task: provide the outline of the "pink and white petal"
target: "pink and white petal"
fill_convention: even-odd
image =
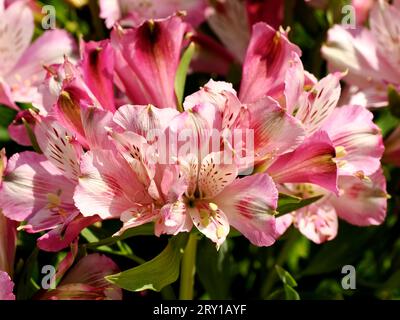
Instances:
[[[229,222],[224,212],[220,208],[216,208],[214,203],[211,204],[204,201],[197,203],[195,207],[189,207],[186,212],[191,216],[193,223],[197,228],[198,230],[215,243],[216,243],[217,249],[222,245],[226,238],[229,233],[230,229]]]
[[[295,117],[302,122],[309,135],[320,129],[324,123],[329,118],[336,107],[340,97],[341,90],[340,85],[340,80],[343,74],[337,73],[333,74],[330,74],[321,80],[316,84],[314,86],[308,94],[308,98],[305,103],[300,104]]]
[[[392,5],[385,1],[376,1],[376,2],[371,11],[369,23],[370,22],[371,31],[376,41],[378,50],[380,54],[380,58],[383,63],[387,61],[388,66],[395,70],[390,70],[397,75],[397,79],[394,83],[399,83],[400,70],[397,68],[400,64],[400,45],[398,39],[400,27],[400,9]]]
[[[258,23],[253,26],[252,36],[247,51],[243,66],[243,73],[239,97],[242,102],[247,103],[255,102],[266,95],[276,98],[283,94],[286,72],[290,65],[291,58],[293,52],[300,56],[301,52],[299,48],[288,40],[286,34],[280,31],[276,31],[265,23]]]
[[[0,104],[6,105],[7,106],[15,110],[19,111],[21,109],[15,104],[14,99],[11,90],[8,85],[4,82],[4,80],[0,78]]]
[[[294,220],[294,224],[299,230],[299,231],[309,239],[318,244],[334,239],[336,237],[338,229],[338,220],[337,215],[335,209],[331,205],[327,204],[323,204],[311,204],[310,206],[301,209],[296,212]]]
[[[99,1],[100,11],[100,17],[105,20],[105,21],[107,28],[111,29],[115,24],[121,17],[121,12],[119,2],[119,0],[101,0]]]
[[[387,202],[386,181],[381,169],[380,169],[372,175],[367,178],[362,179],[350,176],[341,176],[339,179],[339,184],[340,192],[339,197],[331,196],[330,201],[335,208],[338,215],[341,218],[352,224],[360,226],[378,225],[382,223],[386,216]]]
[[[49,161],[62,172],[65,176],[73,181],[77,181],[80,174],[80,168],[79,166],[80,158],[83,152],[81,145],[76,140],[75,142],[73,133],[63,127],[51,117],[48,117],[40,119],[35,127],[35,134],[40,148]]]
[[[178,202],[166,204],[161,208],[159,216],[155,223],[155,233],[158,237],[162,234],[166,234],[175,235],[181,232],[189,232],[192,228],[193,223],[185,205],[182,201],[176,201]]]
[[[185,157],[191,154],[193,154],[201,159],[210,153],[210,143],[215,133],[219,134],[221,129],[221,115],[214,105],[207,103],[197,105],[191,109],[181,113],[172,119],[166,131],[166,135],[169,140],[167,143],[169,147],[163,154],[167,154],[169,151],[168,158],[172,162],[174,157]],[[162,150],[166,147],[158,144],[159,149]],[[220,140],[218,140],[218,152],[220,146],[219,144]]]
[[[200,194],[200,199],[210,199],[218,195],[225,187],[229,185],[234,181],[238,174],[238,170],[237,166],[232,157],[230,159],[224,158],[224,152],[214,152],[209,154],[202,160],[199,172],[198,179],[198,186]]]
[[[294,218],[292,214],[290,213],[278,217],[275,219],[276,223],[276,230],[279,235],[283,235],[293,223]]]
[[[273,159],[277,156],[294,149],[297,146],[305,139],[305,132],[301,123],[282,109],[276,101],[269,97],[265,97],[254,103],[248,105],[250,115],[249,128],[254,129],[254,143],[255,159],[256,163],[265,160],[271,161]]]
[[[400,127],[399,127],[395,129],[385,141],[385,151],[383,159],[384,162],[393,164],[397,166],[400,166]]]
[[[7,7],[5,11],[1,14],[0,23],[0,30],[4,31],[0,35],[0,43],[2,44],[0,52],[0,74],[6,75],[11,71],[30,44],[34,30],[34,23],[33,14],[30,8],[26,5],[25,1],[17,1]]]
[[[79,183],[75,190],[74,199],[76,205],[84,216],[91,216],[98,215],[103,219],[118,217],[125,211],[133,207],[137,207],[137,203],[147,203],[151,201],[146,191],[129,165],[120,155],[108,150],[95,150],[87,152],[82,158],[81,163],[81,175],[79,179]]]
[[[82,44],[82,52],[83,50],[81,65],[84,80],[90,90],[96,97],[100,104],[104,109],[114,113],[116,109],[114,98],[113,78],[114,70],[114,51],[109,40],[105,40],[97,42],[92,41]]]
[[[14,293],[13,294],[14,284],[9,275],[5,272],[0,270],[0,289],[1,287],[0,294],[0,300],[14,300],[16,299]]]
[[[114,145],[109,138],[109,129],[115,127],[113,120],[113,114],[109,111],[105,110],[95,107],[88,107],[81,110],[81,117],[86,141],[91,150],[96,149],[105,149],[110,150],[114,149]]]
[[[138,204],[133,207],[125,211],[121,214],[120,219],[123,223],[123,225],[119,231],[114,235],[117,236],[122,235],[126,230],[155,221],[158,217],[159,210],[154,210],[154,205],[152,204],[144,205]]]
[[[137,0],[119,0],[119,9],[115,8],[116,5],[113,1],[104,8],[104,14],[105,18],[109,17],[109,26],[118,17],[120,17],[119,24],[125,27],[135,27],[140,25],[145,21],[153,19],[161,19],[166,18],[178,12],[185,11],[184,20],[188,22],[195,27],[196,27],[205,20],[204,11],[207,2],[203,0],[165,0],[161,1],[150,0],[145,3]]]
[[[244,59],[250,38],[249,21],[247,16],[245,3],[241,1],[231,0],[223,1],[215,2],[215,6],[208,7],[206,11],[207,21],[211,28],[217,35],[226,48],[232,53],[238,62],[242,62]]]
[[[77,238],[82,230],[96,222],[102,220],[98,216],[88,217],[84,217],[80,215],[69,222],[67,222],[58,226],[44,235],[40,237],[37,241],[38,248],[45,251],[52,252],[58,252],[70,246],[73,241]]]
[[[117,149],[122,156],[131,167],[131,170],[136,174],[138,179],[144,186],[149,187],[151,181],[154,177],[155,172],[154,165],[156,161],[153,148],[148,144],[145,138],[133,132],[128,131],[121,133],[115,131],[111,131],[110,135]]]
[[[0,206],[3,210],[4,215],[13,220],[22,221],[41,210],[50,210],[55,206],[64,210],[68,211],[74,208],[72,197],[75,185],[68,179],[42,155],[28,151],[22,153],[13,155],[8,161],[8,165],[3,178],[2,188],[0,191]]]
[[[336,25],[328,31],[328,40],[321,50],[323,56],[328,62],[329,71],[336,71],[343,72],[348,70],[348,73],[344,80],[349,83],[363,88],[371,86],[374,82],[386,81],[392,83],[397,83],[399,75],[397,71],[387,63],[386,57],[382,57],[379,53],[378,45],[372,32],[366,28],[346,29],[342,26]]]
[[[44,33],[26,50],[19,60],[18,63],[12,71],[12,75],[18,75],[23,79],[31,82],[33,86],[39,85],[45,75],[44,65],[49,65],[64,62],[64,56],[71,56],[76,47],[72,36],[63,30],[49,30]],[[11,73],[8,77],[12,77]],[[13,83],[12,79],[9,83]]]
[[[310,137],[305,140],[302,144],[293,151],[280,156],[267,170],[276,183],[311,183],[316,184],[334,193],[338,194],[337,181],[337,166],[334,160],[336,154],[335,149],[327,133],[323,131],[318,131]]]
[[[302,95],[304,95],[305,77],[305,73],[304,68],[302,62],[300,58],[296,52],[292,52],[291,60],[285,76],[285,86],[284,90],[285,102],[285,108],[289,114],[293,114],[297,107],[298,102]]]
[[[125,105],[120,107],[114,115],[113,121],[125,130],[134,132],[146,138],[149,143],[154,142],[158,134],[163,133],[173,118],[180,113],[174,108],[168,108],[160,109],[151,105]]]
[[[222,112],[224,111],[224,107],[226,103],[226,97],[223,92],[229,92],[236,96],[237,94],[233,87],[234,86],[230,83],[222,81],[215,81],[211,78],[201,89],[194,93],[186,97],[183,104],[186,111],[200,104],[209,103],[213,104],[215,106]]]
[[[384,149],[381,131],[378,126],[373,123],[373,114],[363,107],[347,105],[334,110],[331,116],[324,124],[322,129],[328,133],[336,149],[343,149],[343,156],[337,155],[339,172],[340,175],[349,175],[357,174],[361,172],[366,175],[372,174],[378,170],[380,166],[380,162]]]
[[[226,213],[230,225],[231,225],[239,231],[255,245],[260,246],[271,246],[279,236],[276,226],[274,215],[276,212],[278,196],[278,192],[272,179],[266,174],[256,174],[254,175],[245,177],[241,179],[237,179],[223,190],[217,197],[212,200],[222,211]]]

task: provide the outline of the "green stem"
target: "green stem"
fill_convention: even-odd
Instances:
[[[292,246],[296,241],[298,236],[298,234],[297,230],[292,229],[286,241],[285,242],[281,251],[275,262],[274,266],[276,265],[282,266],[286,260]],[[269,273],[267,278],[262,288],[261,293],[262,297],[267,298],[272,290],[275,283],[278,278],[274,267],[269,271]]]
[[[180,293],[179,298],[182,300],[193,300],[195,267],[196,259],[197,243],[198,239],[196,234],[191,233],[182,258],[181,268],[180,289]]]

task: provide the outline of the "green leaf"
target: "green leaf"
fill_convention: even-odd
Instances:
[[[323,195],[319,195],[317,196],[304,199],[294,196],[286,194],[280,193],[279,196],[278,205],[277,212],[278,210],[278,215],[286,214],[307,206],[319,200],[323,197]]]
[[[284,284],[285,299],[288,300],[300,300],[300,297],[296,290],[292,287],[290,285]]]
[[[400,286],[400,270],[397,270],[390,276],[388,280],[383,283],[381,288],[383,289],[390,290],[394,290],[399,288]]]
[[[22,117],[22,121],[24,125],[24,126],[27,131],[28,136],[31,142],[33,148],[36,152],[41,154],[42,152],[39,146],[35,135],[29,123],[23,118]]]
[[[394,116],[398,118],[400,118],[400,95],[395,88],[391,85],[389,85],[388,88],[388,95],[389,109]]]
[[[393,115],[386,107],[385,109],[381,110],[380,111],[379,117],[377,118],[375,122],[380,128],[384,137],[388,135],[394,128],[396,128],[399,123],[399,119],[394,116]]]
[[[292,287],[296,287],[297,286],[297,282],[295,280],[290,274],[290,273],[278,265],[276,265],[275,268],[277,272],[279,277],[284,284]]]
[[[180,264],[184,249],[188,239],[188,233],[182,233],[170,239],[166,248],[155,258],[139,266],[123,272],[105,277],[106,280],[128,291],[140,291],[150,289],[150,290],[159,291],[168,285],[174,282],[178,279],[180,270]]]
[[[226,241],[225,241],[217,252],[215,245],[207,238],[203,238],[199,243],[196,264],[196,272],[203,287],[208,294],[210,299],[231,299],[231,290],[230,290],[233,273],[233,258]]]
[[[154,235],[154,225],[149,223],[144,225],[129,229],[125,231],[122,235],[118,236],[112,236],[101,240],[96,242],[91,242],[87,244],[85,244],[86,247],[90,249],[99,247],[104,246],[109,246],[118,242],[119,241],[132,237],[137,236],[141,236]]]
[[[38,290],[38,285],[35,281],[35,279],[38,279],[39,271],[38,257],[39,249],[35,248],[25,262],[23,271],[19,277],[19,281],[17,285],[16,291],[18,300],[27,300],[31,298]]]
[[[175,81],[175,92],[178,102],[179,107],[181,108],[183,100],[184,93],[186,80],[188,69],[194,53],[195,51],[195,44],[191,43],[185,51],[182,56],[182,58],[178,67],[176,76]]]

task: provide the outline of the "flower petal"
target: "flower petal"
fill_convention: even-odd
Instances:
[[[4,174],[2,187],[0,191],[0,206],[3,210],[4,215],[11,219],[18,221],[22,221],[41,210],[47,210],[50,215],[53,210],[63,210],[67,213],[75,209],[72,199],[75,185],[68,179],[42,155],[27,151],[13,156],[9,160],[7,168]]]
[[[68,178],[76,182],[79,177],[80,173],[79,161],[83,151],[81,146],[75,141],[74,142],[73,134],[64,128],[56,121],[50,117],[39,119],[39,123],[35,127],[35,134],[40,148],[49,161],[63,173]]]
[[[280,156],[267,170],[276,183],[314,183],[335,193],[338,193],[337,184],[337,167],[334,161],[336,154],[335,150],[329,137],[325,131],[319,131],[305,140],[300,146],[293,151]]]
[[[122,290],[114,285],[105,280],[105,277],[119,272],[118,266],[109,258],[103,255],[97,254],[90,254],[81,259],[67,274],[62,280],[59,285],[55,290],[51,290],[38,297],[42,300],[122,300]]]
[[[335,109],[330,117],[324,124],[322,129],[328,133],[335,147],[343,149],[344,156],[338,157],[339,175],[350,174],[357,174],[361,172],[366,175],[373,174],[380,166],[380,162],[384,149],[381,132],[378,126],[373,123],[373,114],[363,107],[359,106],[352,106],[348,105]]]
[[[293,51],[300,56],[301,52],[297,46],[289,42],[286,35],[280,31],[276,31],[265,23],[258,23],[253,26],[252,36],[247,51],[243,66],[243,73],[239,97],[242,102],[247,103],[255,102],[266,95],[276,98],[283,93],[286,72],[290,64]]]
[[[183,38],[187,27],[178,16],[174,16],[164,20],[150,21],[145,22],[141,26],[124,31],[121,35],[116,35],[117,50],[120,50],[129,67],[128,71],[132,73],[138,82],[137,91],[133,92],[129,91],[125,92],[134,104],[146,104],[150,103],[161,108],[171,107],[175,107],[177,103],[174,89],[175,77],[180,59],[180,55],[183,44]],[[117,68],[117,73],[126,71]],[[121,63],[118,57],[115,62],[117,64]],[[125,78],[120,77],[123,82]]]
[[[0,294],[0,300],[15,300],[15,296],[13,293],[14,284],[11,279],[9,275],[5,272],[0,270],[0,289],[1,287]]]
[[[297,110],[295,117],[302,122],[309,134],[311,134],[319,130],[324,123],[330,116],[337,105],[339,100],[341,91],[340,84],[341,74],[338,73],[334,74],[330,74],[318,82],[314,86],[308,94],[308,98],[304,101],[305,103],[301,104]]]
[[[104,109],[114,113],[116,109],[114,99],[113,77],[114,69],[114,52],[109,40],[105,40],[97,42],[91,41],[87,43],[83,43],[83,55],[81,65],[84,80],[90,90],[96,97],[100,104]]]
[[[352,224],[360,226],[377,225],[381,224],[384,220],[386,216],[387,203],[386,182],[381,169],[376,172],[367,178],[361,179],[356,177],[346,176],[341,176],[339,179],[339,183],[340,193],[339,197],[331,196],[330,201],[335,208],[338,215],[341,218]]]
[[[328,204],[312,204],[309,206],[296,211],[294,222],[295,226],[299,229],[299,231],[309,239],[318,244],[331,240],[336,237],[338,228],[338,220],[336,212],[334,208]]]
[[[222,211],[226,213],[229,223],[239,231],[255,245],[260,246],[269,246],[273,244],[279,235],[276,229],[274,216],[278,198],[278,192],[272,179],[266,174],[257,174],[236,180],[224,189],[217,197],[212,200]]]
[[[118,217],[125,211],[133,207],[137,207],[137,203],[150,203],[151,201],[146,191],[127,162],[119,155],[107,150],[96,150],[87,152],[82,158],[81,167],[81,175],[79,179],[79,183],[75,191],[74,199],[77,206],[84,216],[89,216],[98,215],[103,219]]]

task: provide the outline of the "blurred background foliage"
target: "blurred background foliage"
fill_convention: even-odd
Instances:
[[[322,245],[315,245],[292,227],[273,247],[259,248],[252,245],[243,237],[232,234],[218,252],[209,240],[203,238],[198,242],[195,297],[202,299],[230,299],[238,298],[261,299],[356,299],[364,298],[387,299],[400,299],[400,231],[399,208],[400,169],[385,166],[385,172],[388,182],[388,192],[391,196],[386,223],[377,227],[360,228],[341,222],[337,238]],[[307,70],[320,77],[326,74],[326,66],[320,55],[320,48],[325,39],[328,28],[342,18],[340,9],[347,1],[335,0],[330,2],[330,7],[324,11],[307,6],[303,1],[286,0],[285,25],[290,27],[290,39],[301,47],[303,53],[302,60]],[[155,238],[149,225],[138,230],[137,235],[108,245],[88,245],[110,236],[120,228],[119,221],[106,221],[84,230],[81,237],[78,256],[90,252],[102,252],[111,256],[123,271],[153,258],[165,248],[168,237]],[[40,5],[52,5],[56,8],[57,27],[66,29],[78,39],[97,40],[107,37],[109,32],[99,18],[97,1],[90,0],[38,1]],[[38,236],[20,232],[16,260],[17,295],[19,299],[29,299],[38,291],[41,277],[40,266],[57,263],[65,256],[65,252],[54,254],[37,251],[35,243]],[[17,152],[30,149],[18,145],[10,140],[7,130],[8,125],[12,122],[16,112],[0,105],[0,149],[5,147],[8,157]],[[386,137],[398,123],[400,106],[395,104],[389,108],[374,113],[377,122]],[[180,285],[175,283],[165,288],[161,292],[145,291],[138,293],[124,292],[125,299],[150,298],[175,299]],[[356,290],[342,290],[341,281],[344,276],[341,272],[343,265],[352,265],[357,269]],[[209,75],[190,74],[186,83],[186,95],[195,91],[208,80]],[[237,85],[240,78],[240,66],[233,66],[227,80]],[[35,36],[40,35],[43,31],[39,24],[42,18],[39,10],[36,15],[37,26]],[[213,35],[207,26],[202,26],[204,32]]]

